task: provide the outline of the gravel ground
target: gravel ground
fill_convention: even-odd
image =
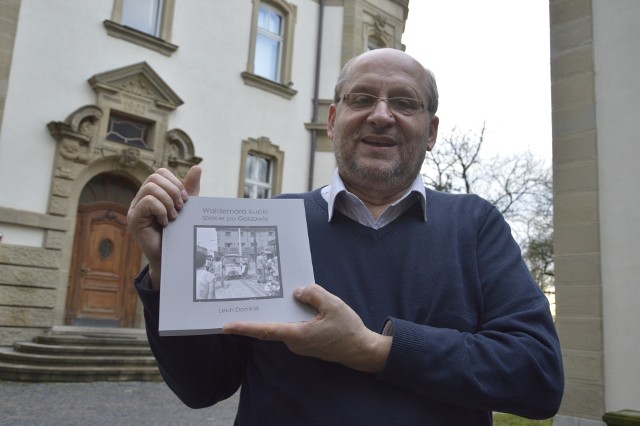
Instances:
[[[214,426],[233,425],[238,401],[238,394],[212,407],[196,410],[186,407],[170,390],[164,383],[150,382],[103,382],[81,383],[35,383],[0,381],[0,425],[13,426],[35,426],[144,425],[186,425],[190,426],[205,425]]]

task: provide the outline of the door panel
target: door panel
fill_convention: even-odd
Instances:
[[[70,279],[66,323],[79,325],[132,326],[135,317],[136,295],[131,282],[139,267],[140,250],[127,232],[126,221],[126,207],[117,204],[105,203],[95,203],[79,207],[77,219],[72,272]]]

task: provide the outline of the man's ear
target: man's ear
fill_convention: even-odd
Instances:
[[[333,139],[333,130],[335,122],[336,111],[336,107],[334,103],[329,106],[328,120],[327,125],[327,131],[328,135],[331,140]]]
[[[436,143],[438,131],[439,121],[439,117],[435,116],[434,115],[431,119],[429,126],[428,140],[427,147],[427,151],[431,151]]]

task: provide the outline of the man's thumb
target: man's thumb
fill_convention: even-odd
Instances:
[[[202,170],[199,166],[194,166],[189,169],[184,179],[183,184],[189,196],[198,196],[200,189],[200,182]]]

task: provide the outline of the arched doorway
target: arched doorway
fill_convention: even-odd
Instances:
[[[140,267],[141,251],[127,231],[126,216],[129,205],[137,190],[137,186],[124,177],[109,173],[103,173],[92,178],[82,190],[79,200],[65,312],[65,324],[81,326],[130,327],[134,324],[137,299],[132,281]]]

